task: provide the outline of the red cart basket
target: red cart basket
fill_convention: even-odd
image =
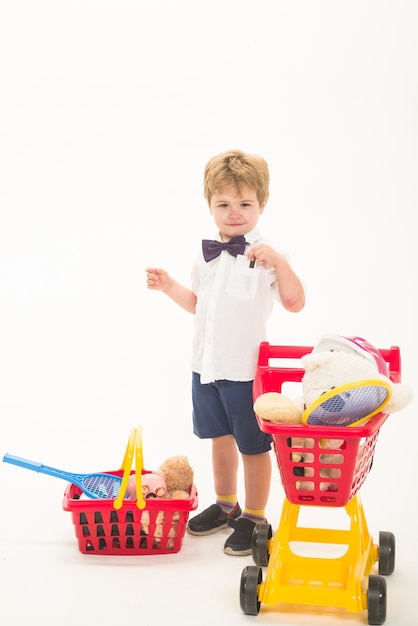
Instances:
[[[64,492],[63,509],[70,512],[80,552],[85,554],[106,555],[148,555],[176,553],[181,549],[190,511],[194,510],[198,507],[197,490],[194,484],[190,487],[190,495],[188,499],[172,499],[160,498],[143,500],[142,495],[142,476],[147,473],[142,464],[142,447],[139,430],[132,429],[121,470],[106,472],[123,477],[120,491],[116,500],[108,499],[84,499],[81,490],[71,483]],[[124,499],[129,476],[135,472],[131,468],[134,454],[136,459],[136,483],[137,499]]]
[[[364,424],[356,427],[316,426],[300,424],[292,425],[277,424],[258,417],[260,429],[272,435],[280,473],[287,498],[295,504],[340,507],[346,505],[362,486],[371,467],[374,452],[380,428],[386,419],[388,414],[381,412]],[[311,351],[313,347],[273,346],[266,342],[260,345],[258,367],[254,383],[254,397],[270,391],[281,392],[284,383],[301,381],[305,372],[301,366],[288,366]],[[390,379],[395,383],[400,380],[400,352],[398,346],[390,349],[380,351],[384,359],[388,362]],[[324,446],[323,441],[339,440],[338,448],[334,450]],[[275,359],[280,359],[280,367],[273,365]],[[327,478],[332,468],[333,479]],[[303,447],[299,446],[302,439]]]

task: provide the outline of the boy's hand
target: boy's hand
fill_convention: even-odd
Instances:
[[[273,267],[275,271],[279,292],[280,300],[285,309],[290,312],[298,312],[304,307],[305,301],[305,297],[303,285],[284,256],[266,244],[261,244],[253,247],[248,253],[248,257],[251,262],[256,258],[257,263]]]
[[[193,314],[196,312],[196,296],[192,290],[183,286],[175,280],[164,270],[160,268],[153,268],[150,267],[146,268],[147,278],[147,288],[153,290],[159,290],[163,292],[185,310]]]
[[[159,290],[164,291],[168,288],[170,280],[171,280],[169,274],[165,270],[158,268],[146,268],[147,278],[147,285],[148,289]]]
[[[280,263],[280,259],[284,257],[271,247],[266,244],[261,244],[253,247],[248,253],[248,257],[250,261],[255,260],[259,263],[273,267]]]

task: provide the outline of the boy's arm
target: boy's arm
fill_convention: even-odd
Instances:
[[[196,308],[196,296],[192,290],[187,288],[176,281],[164,270],[160,268],[146,268],[147,278],[147,288],[154,290],[160,290],[173,300],[177,304],[190,313],[195,314]]]
[[[286,310],[290,312],[298,312],[302,310],[305,304],[305,294],[303,286],[300,280],[291,267],[287,260],[283,256],[279,254],[279,258],[274,266],[278,282],[278,288],[281,302]]]

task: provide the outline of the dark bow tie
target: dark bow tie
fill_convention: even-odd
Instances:
[[[236,256],[239,254],[244,254],[246,242],[244,236],[240,235],[232,238],[227,242],[221,242],[213,240],[208,240],[206,239],[202,241],[202,250],[206,262],[208,262],[220,255],[221,251],[226,250],[232,255]]]

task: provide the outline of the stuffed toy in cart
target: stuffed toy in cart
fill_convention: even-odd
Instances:
[[[384,412],[388,414],[404,409],[412,400],[412,390],[409,385],[402,383],[394,383],[390,380],[387,364],[378,350],[364,339],[357,337],[344,337],[332,334],[323,336],[311,352],[300,358],[305,371],[302,381],[302,396],[293,400],[281,393],[275,392],[264,393],[255,400],[254,407],[256,414],[263,419],[282,424],[301,424],[303,411],[323,394],[341,385],[369,379],[381,379],[390,384],[391,394],[389,401],[384,408]],[[325,449],[336,450],[341,446],[342,440],[327,439],[321,443]],[[304,440],[293,438],[292,445],[304,448]],[[324,463],[331,463],[336,459],[331,456],[322,455]],[[332,489],[332,483],[321,483],[321,489],[326,490]],[[293,460],[298,461],[302,459],[303,453],[293,453]],[[331,478],[335,470],[329,467],[328,472]],[[309,475],[309,468],[305,468],[305,476]],[[300,488],[307,487],[301,483]]]

